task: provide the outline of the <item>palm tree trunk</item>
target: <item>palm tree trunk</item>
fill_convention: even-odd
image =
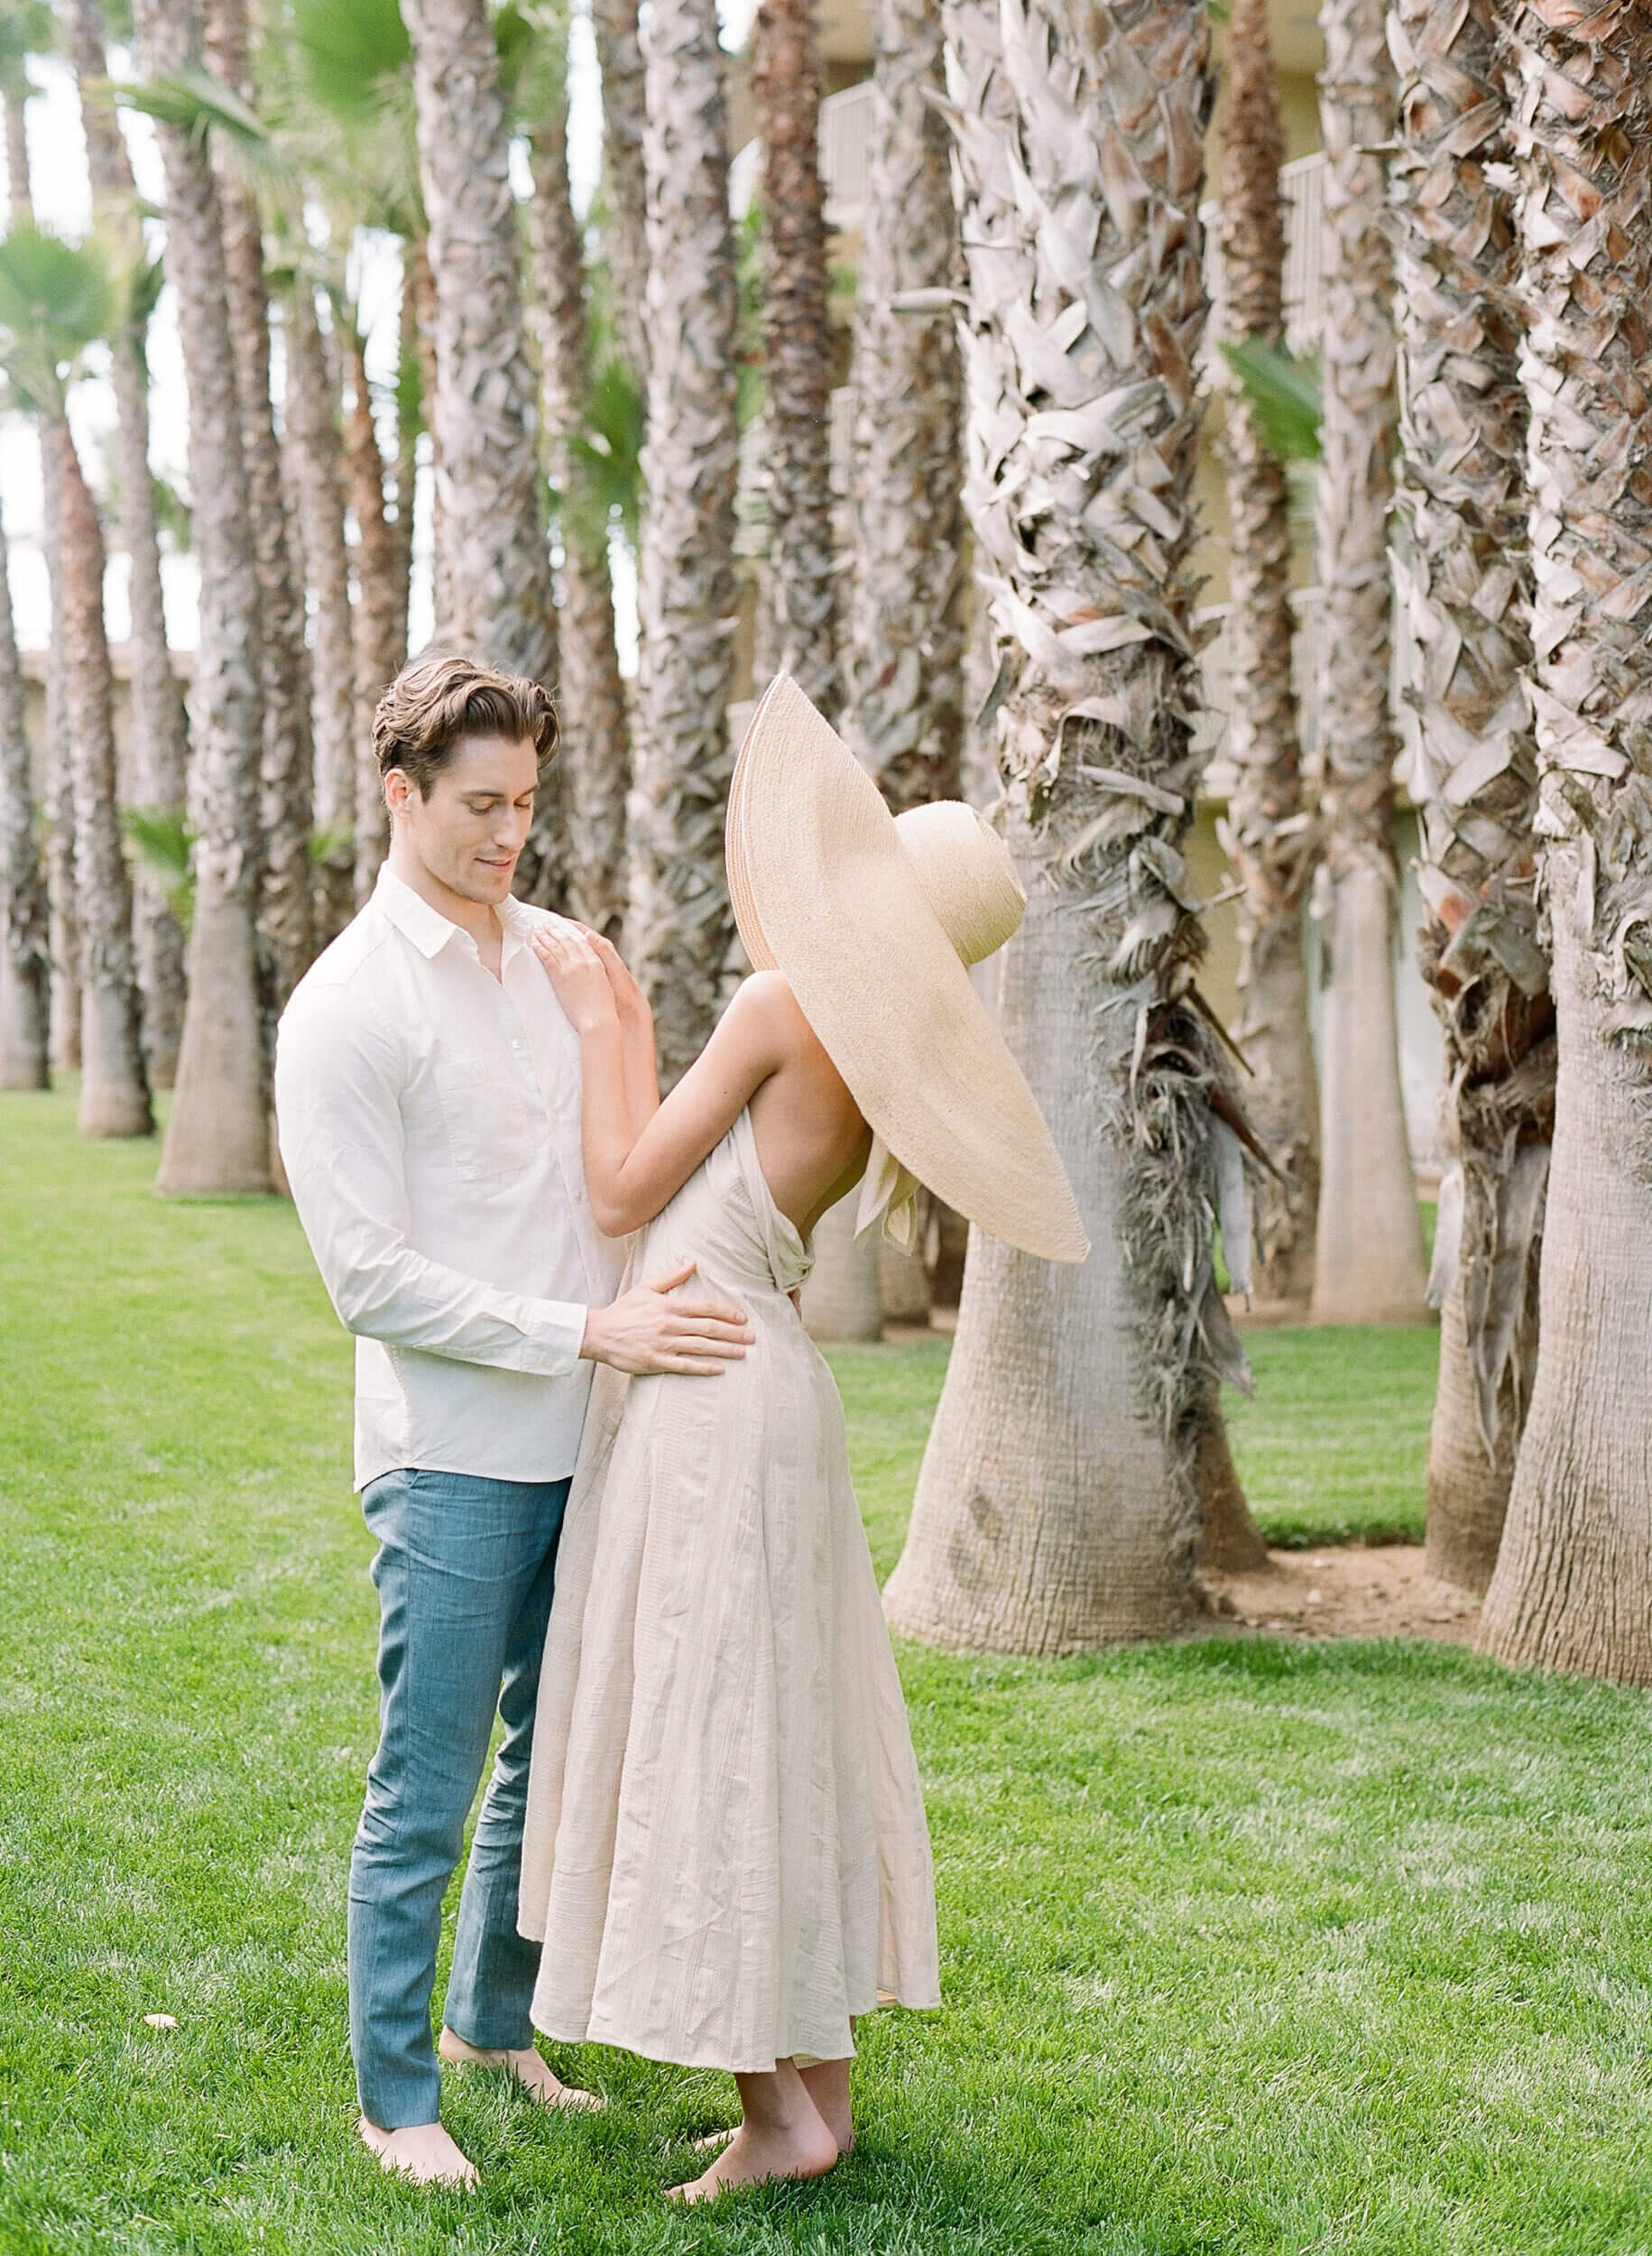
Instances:
[[[440,448],[432,418],[438,383],[436,351],[436,291],[427,234],[411,236],[406,246],[407,264],[403,285],[402,336],[418,356],[423,417],[429,438],[431,471],[430,499],[433,612],[438,621],[450,615],[449,562],[441,483],[436,473]],[[407,449],[404,436],[399,432],[397,542],[405,551],[411,575],[412,527],[411,497],[406,535],[401,531],[400,490],[401,465]]]
[[[1302,929],[1304,883],[1309,858],[1297,702],[1293,683],[1289,495],[1285,467],[1266,443],[1242,388],[1231,383],[1225,392],[1224,467],[1229,529],[1229,637],[1232,695],[1226,748],[1235,772],[1223,843],[1243,886],[1240,919],[1240,1039],[1255,1076],[1245,1091],[1250,1115],[1285,1179],[1265,1181],[1259,1198],[1257,1279],[1263,1299],[1306,1303],[1312,1290],[1319,1179],[1317,1100]],[[1282,291],[1285,236],[1278,175],[1285,153],[1278,91],[1264,0],[1235,0],[1228,33],[1229,110],[1223,143],[1222,237],[1227,341],[1254,339],[1275,349],[1284,344]]]
[[[129,324],[112,341],[113,378],[116,404],[122,529],[129,559],[134,759],[136,804],[149,813],[180,818],[185,803],[188,755],[186,717],[167,638],[154,490],[149,458],[149,374],[143,327]],[[96,213],[119,245],[123,261],[134,269],[145,255],[132,172],[107,87],[105,23],[98,0],[69,0],[65,20],[78,88]],[[170,1087],[174,1080],[185,1006],[185,943],[167,891],[157,873],[140,861],[135,871],[134,925],[146,1068],[151,1087]]]
[[[526,347],[516,213],[508,172],[509,131],[499,81],[497,51],[485,0],[406,0],[404,12],[413,47],[421,179],[435,288],[436,382],[431,409],[443,566],[436,636],[507,672],[554,686],[557,673],[556,624],[536,442],[535,380]],[[521,897],[556,906],[565,896],[567,851],[559,776],[554,767],[542,783],[515,888]]]
[[[261,600],[261,678],[263,695],[261,802],[263,855],[257,917],[267,1020],[271,1028],[314,955],[313,873],[310,852],[313,788],[304,586],[293,562],[271,388],[270,296],[264,265],[262,222],[256,204],[226,153],[217,167],[232,335]],[[208,54],[217,76],[244,99],[252,97],[245,0],[204,0]]]
[[[1324,153],[1324,314],[1322,335],[1322,458],[1318,493],[1318,550],[1321,583],[1323,923],[1327,966],[1320,1056],[1322,1174],[1313,1302],[1315,1321],[1351,1324],[1417,1321],[1426,1317],[1422,1240],[1400,1086],[1394,995],[1394,924],[1399,886],[1392,844],[1394,735],[1389,708],[1391,637],[1388,532],[1396,434],[1391,255],[1384,228],[1386,149],[1396,129],[1395,85],[1387,51],[1385,0],[1324,0],[1320,112]]]
[[[1026,920],[1001,962],[998,1016],[1061,1147],[1094,1249],[1082,1268],[1047,1265],[973,1231],[956,1340],[919,1480],[907,1545],[885,1596],[895,1626],[945,1646],[1053,1653],[1170,1632],[1192,1616],[1214,1375],[1243,1368],[1214,1275],[1214,1121],[1206,1096],[1225,1105],[1214,1039],[1189,990],[1203,937],[1181,853],[1198,774],[1187,719],[1196,684],[1190,554],[1199,412],[1193,364],[1205,314],[1197,216],[1211,87],[1204,11],[1181,0],[1116,0],[1079,13],[1066,0],[954,0],[945,17],[969,303],[964,338],[969,510],[997,635],[997,761],[1007,789],[1003,824],[1029,894]]]
[[[271,1151],[254,928],[262,848],[258,803],[263,744],[258,578],[228,312],[228,283],[216,185],[208,154],[186,129],[161,121],[156,127],[165,170],[169,276],[175,289],[189,394],[189,473],[201,588],[198,643],[191,690],[196,892],[189,952],[189,996],[174,1098],[157,1183],[162,1192],[207,1195],[268,1190]],[[190,0],[135,0],[134,14],[147,69],[175,78],[200,67],[198,15]]]
[[[45,702],[47,811],[49,826],[47,857],[50,948],[50,1042],[51,1068],[58,1072],[78,1071],[81,1064],[81,953],[76,902],[74,778],[68,715],[68,666],[60,587],[60,483],[57,451],[40,430],[43,547],[51,594]]]
[[[287,296],[285,420],[288,451],[296,493],[306,580],[316,595],[315,636],[311,661],[311,714],[314,763],[314,817],[319,851],[317,940],[324,944],[338,932],[353,912],[356,774],[356,686],[345,524],[345,496],[337,400],[317,316],[314,289],[300,273]]]
[[[738,947],[723,861],[723,826],[734,757],[726,717],[734,680],[735,491],[737,466],[735,264],[727,201],[727,145],[721,52],[714,0],[652,0],[646,32],[650,370],[639,589],[641,660],[633,754],[628,934],[633,966],[653,1003],[662,1077],[674,1082],[704,1045],[734,972]]]
[[[148,1135],[154,1126],[142,1051],[141,1011],[132,926],[132,897],[116,802],[116,761],[113,717],[113,680],[104,621],[105,546],[95,504],[85,481],[69,424],[65,417],[43,427],[43,442],[54,449],[60,529],[57,597],[64,642],[67,721],[74,796],[76,901],[82,994],[82,1075],[78,1123],[81,1133],[101,1137]]]
[[[15,640],[4,527],[0,523],[0,1088],[44,1089],[51,1086],[49,930],[45,881],[37,844],[23,679]]]
[[[608,270],[613,317],[621,352],[641,390],[646,394],[650,377],[649,325],[647,315],[648,256],[645,134],[645,67],[640,35],[638,0],[600,0],[593,13],[602,88],[605,217],[602,243]]]
[[[1521,373],[1527,403],[1535,675],[1531,689],[1543,780],[1537,819],[1543,894],[1549,907],[1559,1058],[1541,1273],[1541,1355],[1481,1629],[1487,1648],[1506,1660],[1652,1684],[1647,1372],[1652,1366],[1652,640],[1647,633],[1644,317],[1652,298],[1652,10],[1644,0],[1614,0],[1586,22],[1554,0],[1514,0],[1503,29],[1520,62],[1515,143],[1519,178]]]
[[[1412,538],[1396,570],[1422,670],[1415,786],[1423,820],[1421,962],[1445,1034],[1444,1135],[1462,1188],[1456,1275],[1440,1260],[1430,1290],[1442,1304],[1442,1365],[1430,1445],[1426,1547],[1432,1572],[1479,1592],[1490,1582],[1536,1362],[1540,1199],[1555,1105],[1553,1015],[1535,898],[1537,764],[1522,684],[1531,666],[1531,575],[1518,326],[1508,301],[1518,261],[1511,199],[1499,184],[1509,159],[1493,0],[1398,0],[1389,37],[1401,75],[1400,144],[1393,171],[1403,410],[1401,504]]]
[[[762,329],[770,525],[759,613],[758,673],[762,679],[787,670],[827,718],[835,718],[840,701],[830,458],[830,350],[823,194],[818,166],[820,68],[815,42],[812,0],[761,0],[754,30],[753,87],[761,152]]]
[[[562,596],[558,621],[560,758],[565,771],[564,800],[570,824],[567,902],[571,914],[619,940],[624,911],[626,799],[631,779],[629,724],[618,659],[605,528],[588,547],[572,509],[564,509],[562,527]],[[558,107],[537,125],[531,136],[534,193],[529,221],[544,328],[541,396],[551,485],[560,495],[569,495],[574,478],[569,438],[580,428],[587,356],[587,326],[582,245],[568,190],[565,115]]]
[[[428,259],[422,239],[403,245],[403,273],[399,306],[397,447],[392,467],[396,512],[391,532],[393,545],[393,581],[399,644],[404,652],[407,648],[414,546],[419,431],[424,411],[417,420],[404,409],[402,370],[411,364],[420,369],[420,399],[425,400],[427,341],[420,316],[421,297],[428,296],[430,286]]]
[[[857,410],[853,481],[853,573],[846,640],[844,735],[895,812],[961,791],[964,555],[961,368],[950,301],[939,318],[912,318],[892,303],[908,292],[954,292],[961,278],[947,130],[934,104],[944,89],[943,36],[937,0],[882,0],[873,20],[876,51],[862,250],[858,266],[853,376]],[[922,1258],[885,1243],[876,1249],[883,1313],[900,1321],[928,1321],[929,1281]]]
[[[372,721],[378,700],[401,669],[407,654],[404,595],[399,602],[399,541],[385,513],[384,467],[374,424],[361,335],[354,318],[340,323],[350,394],[345,420],[345,446],[349,499],[357,527],[354,633],[356,692],[355,837],[355,898],[359,907],[371,894],[388,846],[388,817],[372,744]]]
[[[24,104],[8,99],[3,103],[9,200],[8,226],[32,220],[33,213],[24,109]]]
[[[895,811],[959,793],[963,723],[963,646],[962,371],[951,313],[928,320],[895,311],[891,300],[912,291],[950,291],[958,284],[958,229],[952,197],[948,135],[932,98],[943,91],[943,38],[937,0],[881,0],[874,23],[876,50],[863,245],[858,273],[853,375],[857,397],[854,535],[844,735]]]
[[[525,342],[516,215],[508,176],[509,136],[486,0],[407,0],[405,13],[414,50],[420,165],[435,297],[436,384],[429,411],[452,578],[436,635],[504,670],[547,683],[555,679],[555,629],[535,439],[535,384]]]

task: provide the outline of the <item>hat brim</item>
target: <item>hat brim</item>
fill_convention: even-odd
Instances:
[[[732,782],[725,829],[730,894],[743,941],[754,967],[780,969],[863,1115],[900,1162],[969,1221],[1021,1250],[1055,1262],[1082,1262],[1090,1248],[1072,1189],[1036,1100],[917,879],[882,797],[850,751],[789,676],[778,676],[765,694],[747,730]]]

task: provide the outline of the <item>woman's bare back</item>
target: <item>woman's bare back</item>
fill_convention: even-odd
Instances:
[[[852,1188],[865,1169],[872,1135],[849,1091],[781,975],[758,974],[765,990],[761,999],[780,1061],[750,1097],[750,1112],[760,1164],[777,1207],[807,1239],[822,1215]]]

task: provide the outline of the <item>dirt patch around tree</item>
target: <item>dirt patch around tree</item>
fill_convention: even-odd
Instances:
[[[1480,1612],[1480,1600],[1426,1573],[1422,1546],[1349,1546],[1307,1550],[1272,1550],[1265,1571],[1205,1575],[1220,1618],[1235,1627],[1305,1639],[1405,1637],[1467,1644],[1473,1641]]]

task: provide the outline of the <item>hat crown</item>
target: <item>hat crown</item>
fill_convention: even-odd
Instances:
[[[895,833],[921,891],[964,965],[979,963],[1002,947],[1020,927],[1025,909],[1025,895],[1008,846],[975,809],[961,800],[939,800],[910,809],[895,818]]]

